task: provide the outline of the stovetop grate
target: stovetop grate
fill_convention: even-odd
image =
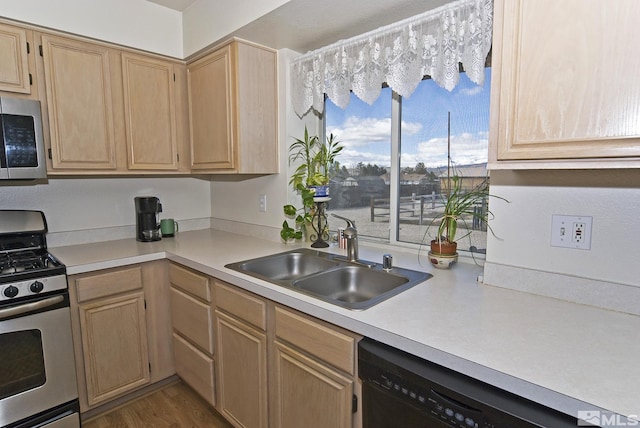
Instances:
[[[19,273],[27,271],[45,271],[52,267],[56,267],[61,265],[46,252],[38,252],[30,250],[25,250],[23,251],[8,253],[0,253],[0,275],[7,275]]]

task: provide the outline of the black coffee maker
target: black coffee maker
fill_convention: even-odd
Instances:
[[[139,241],[146,242],[157,241],[161,239],[160,229],[159,231],[158,213],[162,212],[162,206],[157,197],[135,197],[134,199],[136,212],[136,239]]]

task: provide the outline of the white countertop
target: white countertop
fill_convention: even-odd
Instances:
[[[360,243],[360,258],[380,262],[383,252],[391,252],[395,266],[431,272],[434,277],[365,311],[351,311],[225,268],[225,264],[290,250],[296,247],[225,232],[208,229],[178,233],[178,237],[145,244],[131,239],[53,248],[49,250],[67,266],[68,275],[165,258],[175,261],[270,299],[445,366],[574,416],[581,410],[604,410],[635,418],[640,414],[640,317],[481,284],[475,281],[483,270],[476,266],[460,263],[450,270],[438,270],[429,265],[423,255],[420,263],[416,254],[370,248]],[[344,251],[332,246],[328,251],[339,252]]]

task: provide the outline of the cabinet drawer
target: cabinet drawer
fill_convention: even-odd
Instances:
[[[212,311],[211,307],[201,302],[177,289],[171,287],[171,313],[173,329],[210,354],[213,354],[214,347],[213,343],[212,326]]]
[[[78,303],[103,297],[140,289],[142,288],[142,271],[140,265],[135,267],[111,271],[100,274],[77,278],[75,282]]]
[[[208,277],[196,273],[175,264],[171,264],[169,270],[170,281],[172,285],[186,292],[202,299],[208,302],[211,302],[211,296]]]
[[[176,373],[211,405],[215,405],[214,378],[214,362],[210,357],[200,351],[174,332],[173,337]]]
[[[219,281],[214,280],[216,297],[216,306],[221,309],[265,331],[266,329],[266,305],[264,301],[245,292],[239,290],[231,286],[226,285]]]
[[[287,310],[280,307],[275,307],[275,332],[277,337],[334,366],[350,374],[355,374],[355,339],[336,330],[332,329]]]

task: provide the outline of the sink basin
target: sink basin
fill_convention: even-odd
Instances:
[[[357,310],[366,309],[406,290],[430,278],[432,274],[396,267],[388,271],[383,270],[381,264],[368,262],[351,262],[340,256],[305,248],[229,264],[225,267],[299,292],[348,309]]]
[[[342,306],[349,306],[356,309],[360,304],[369,302],[373,299],[378,299],[382,296],[409,282],[409,278],[365,267],[355,266],[346,266],[294,281],[293,287],[317,296],[333,301]]]
[[[236,270],[250,272],[269,280],[282,281],[292,281],[296,279],[326,270],[339,265],[339,263],[329,259],[319,257],[315,254],[310,254],[299,251],[294,251],[273,255],[238,263]]]

